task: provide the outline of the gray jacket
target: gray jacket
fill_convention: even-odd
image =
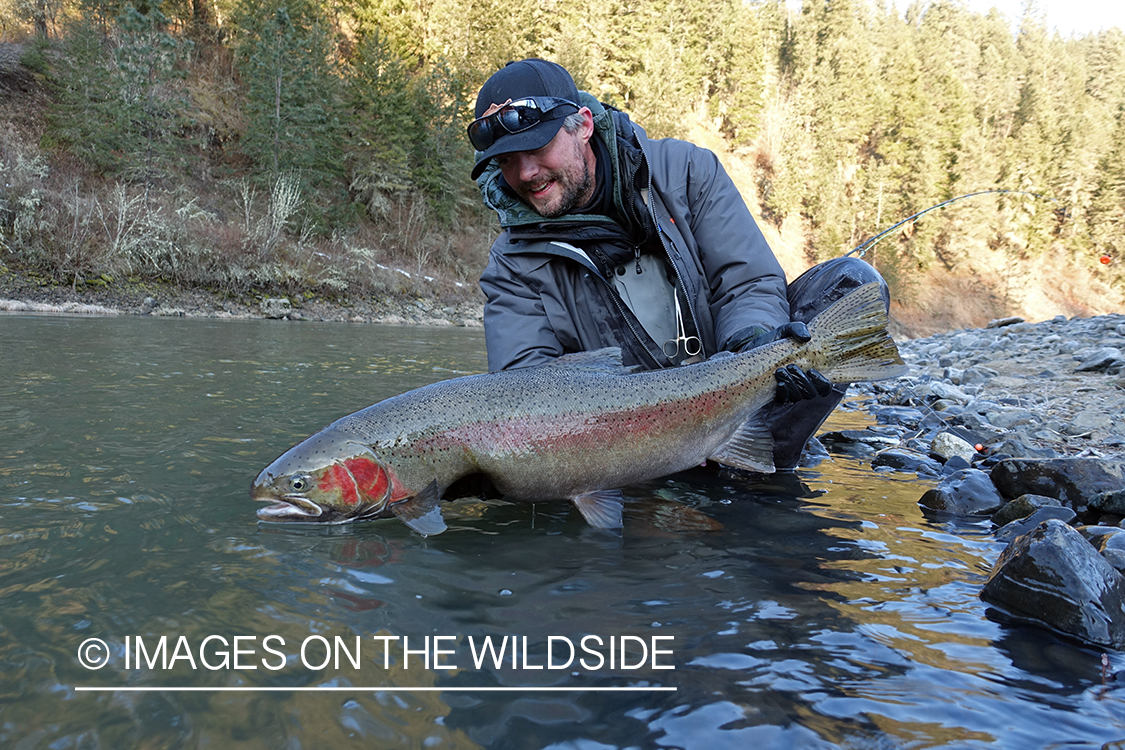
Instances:
[[[609,148],[613,170],[613,199],[619,217],[635,217],[625,235],[643,233],[641,226],[654,227],[680,288],[688,331],[699,335],[705,357],[727,348],[754,329],[768,331],[790,320],[784,274],[744,202],[714,152],[674,139],[651,140],[624,114],[581,92],[582,104],[593,111],[596,134]],[[486,204],[498,213],[503,232],[491,248],[489,262],[479,282],[486,297],[484,320],[489,367],[492,371],[543,364],[565,353],[615,346],[622,347],[624,363],[650,369],[672,365],[659,343],[652,340],[586,251],[621,234],[618,221],[586,214],[544,219],[506,188],[494,161],[478,180]]]

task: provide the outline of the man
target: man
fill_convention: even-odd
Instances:
[[[722,351],[741,351],[786,337],[808,340],[804,322],[855,287],[880,278],[871,266],[857,259],[840,258],[811,269],[787,287],[784,273],[731,180],[713,152],[676,139],[652,140],[623,113],[578,90],[570,74],[559,65],[536,58],[510,63],[483,84],[468,135],[477,152],[472,177],[478,182],[485,204],[497,212],[503,232],[494,244],[480,284],[487,297],[484,318],[489,367],[492,371],[543,364],[566,353],[620,346],[625,364],[652,370],[696,361]],[[846,385],[832,385],[817,372],[792,366],[777,371],[778,394],[767,420],[775,439],[774,462],[779,471],[795,468],[805,443],[842,398]]]

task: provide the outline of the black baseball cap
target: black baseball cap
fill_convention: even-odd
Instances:
[[[486,81],[478,94],[474,115],[478,120],[494,104],[498,105],[528,97],[551,97],[577,103],[579,94],[572,77],[561,65],[541,59],[531,58],[525,60],[510,62]],[[493,157],[508,153],[538,149],[550,142],[562,126],[564,117],[579,110],[577,106],[562,105],[548,113],[548,117],[530,129],[515,133],[504,133],[484,152],[477,152],[477,159],[471,174],[472,179],[477,179]]]

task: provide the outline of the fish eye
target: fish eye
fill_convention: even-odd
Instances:
[[[290,478],[289,483],[290,489],[297,492],[303,492],[309,487],[311,477],[307,474],[299,474]]]

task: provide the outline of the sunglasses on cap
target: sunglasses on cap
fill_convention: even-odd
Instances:
[[[477,119],[468,125],[467,131],[470,142],[477,151],[484,151],[491,147],[499,137],[506,133],[513,134],[528,130],[547,119],[548,113],[560,106],[569,105],[578,109],[578,105],[570,100],[552,97],[526,97],[507,104],[495,112]]]

